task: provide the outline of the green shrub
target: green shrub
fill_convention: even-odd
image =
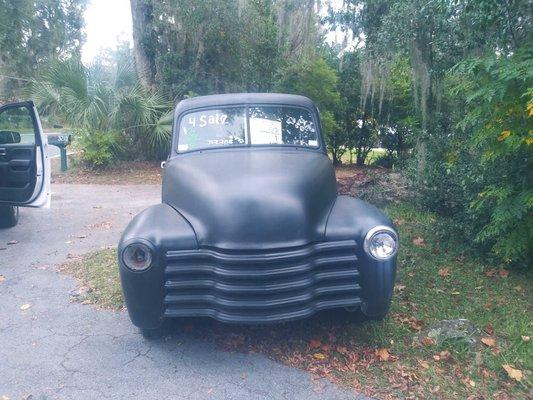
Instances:
[[[124,152],[124,140],[121,134],[115,131],[82,131],[77,133],[76,137],[77,147],[81,148],[80,162],[85,166],[91,168],[100,168],[110,166],[119,160]]]
[[[531,46],[526,46],[511,56],[506,57],[493,54],[483,58],[464,61],[454,69],[454,93],[457,97],[464,96],[461,121],[454,130],[433,133],[425,143],[427,151],[417,151],[417,157],[424,157],[422,169],[419,160],[414,160],[410,173],[421,202],[429,209],[454,217],[462,234],[504,263],[532,266],[533,220],[533,181],[531,156],[533,152],[533,132],[530,127],[533,114],[533,52]]]
[[[372,160],[371,165],[376,166],[387,168],[391,168],[396,164],[397,158],[394,154],[394,153],[387,152],[385,153],[379,154]]]

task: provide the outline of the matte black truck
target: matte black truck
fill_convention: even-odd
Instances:
[[[125,231],[120,241],[118,254],[123,291],[131,320],[147,336],[155,332],[166,318],[204,316],[231,323],[262,323],[279,322],[307,317],[320,310],[338,308],[361,312],[372,318],[383,318],[389,309],[395,277],[398,235],[390,219],[375,207],[358,199],[337,194],[335,172],[326,150],[317,109],[307,97],[281,94],[227,94],[192,98],[180,102],[175,110],[171,151],[164,168],[162,203],[148,208],[135,217]]]

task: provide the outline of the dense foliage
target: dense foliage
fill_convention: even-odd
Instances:
[[[533,233],[531,162],[532,144],[531,117],[532,81],[531,12],[526,1],[464,0],[441,0],[428,2],[419,0],[365,1],[350,0],[339,10],[331,10],[328,21],[363,40],[365,45],[342,56],[354,58],[359,66],[359,126],[366,121],[372,121],[376,133],[359,129],[352,137],[354,148],[365,157],[365,140],[370,140],[370,148],[379,143],[388,150],[389,161],[398,166],[405,166],[421,203],[430,209],[454,217],[458,230],[466,240],[475,243],[507,263],[531,264]]]
[[[531,264],[533,235],[531,158],[532,146],[532,83],[531,8],[528,0],[346,0],[334,7],[324,0],[130,0],[133,22],[133,51],[126,46],[87,67],[76,61],[83,36],[80,31],[84,0],[42,0],[30,2],[0,1],[0,72],[32,81],[30,86],[10,78],[3,80],[4,98],[19,94],[29,87],[44,113],[78,130],[88,164],[105,165],[119,158],[164,158],[168,148],[169,112],[176,101],[189,96],[240,91],[281,91],[307,95],[318,104],[330,154],[335,163],[354,162],[361,166],[371,160],[377,165],[404,170],[420,203],[428,209],[453,217],[460,235],[504,263]]]
[[[315,13],[315,1],[285,0],[207,0],[203,1],[189,0],[131,0],[133,20],[139,23],[134,24],[135,56],[141,79],[146,86],[159,87],[169,98],[178,99],[189,93],[202,94],[216,92],[271,91],[278,75],[286,67],[295,62],[303,62],[313,57],[318,43],[318,17]]]
[[[83,25],[83,15],[87,0],[42,0],[32,1],[0,0],[0,99],[9,99],[17,96],[28,80],[32,80],[38,70],[52,60],[79,54],[82,41],[84,36],[81,29]]]
[[[170,119],[168,115],[171,107],[160,95],[142,86],[137,80],[131,65],[118,63],[112,68],[96,64],[89,68],[84,67],[81,63],[75,60],[54,62],[31,87],[32,96],[44,114],[52,114],[61,121],[78,130],[83,148],[82,156],[87,163],[102,167],[121,158],[163,158],[167,152],[170,133]],[[99,156],[98,151],[105,153]]]

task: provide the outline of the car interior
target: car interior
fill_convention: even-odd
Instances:
[[[4,202],[23,203],[29,201],[34,191],[37,181],[37,148],[40,140],[32,112],[26,105],[11,105],[0,109],[0,201]]]

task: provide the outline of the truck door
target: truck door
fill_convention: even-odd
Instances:
[[[0,205],[9,205],[29,207],[50,207],[50,163],[47,152],[47,143],[43,133],[38,114],[32,101],[2,105],[0,109]]]

